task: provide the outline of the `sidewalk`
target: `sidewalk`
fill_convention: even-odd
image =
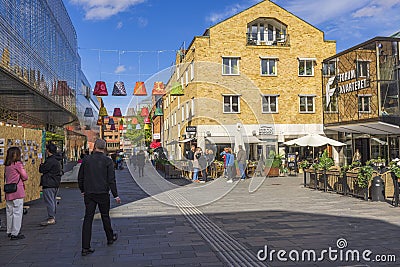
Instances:
[[[119,234],[119,239],[113,246],[107,246],[100,219],[96,219],[93,224],[92,247],[96,249],[95,253],[84,257],[80,256],[81,242],[81,227],[84,211],[84,205],[79,191],[76,187],[62,188],[56,225],[45,227],[38,226],[46,214],[42,199],[33,202],[28,213],[24,218],[22,232],[26,235],[26,239],[18,241],[9,241],[4,232],[0,232],[0,266],[205,266],[400,266],[400,208],[395,208],[384,202],[369,202],[354,198],[303,188],[302,177],[279,177],[266,179],[257,191],[249,194],[248,189],[253,180],[238,181],[228,185],[223,177],[205,184],[188,184],[184,186],[177,186],[158,176],[156,171],[148,164],[145,169],[145,177],[131,177],[128,168],[116,172],[119,192],[124,204],[117,206],[113,202],[111,214],[114,228]],[[278,261],[275,252],[273,261],[267,260],[262,262],[256,259],[258,252],[268,245],[268,252],[272,249],[290,251],[314,250],[318,252],[330,248],[338,250],[339,240],[348,244],[341,250],[371,250],[374,256],[379,254],[396,256],[396,262],[378,263],[379,262],[325,260],[321,262],[313,261]],[[226,194],[217,199],[211,198],[231,186]],[[6,217],[2,209],[1,218]],[[176,184],[180,184],[178,180],[173,179]],[[152,195],[150,198],[143,190]]]

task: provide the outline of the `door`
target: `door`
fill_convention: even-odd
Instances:
[[[370,160],[370,139],[368,138],[357,138],[359,139],[355,139],[355,144],[353,154],[353,156],[355,152],[358,148],[360,155],[361,153],[361,162],[364,166],[366,162],[366,161]]]

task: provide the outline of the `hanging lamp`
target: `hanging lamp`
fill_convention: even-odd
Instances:
[[[147,116],[144,120],[144,123],[147,124],[151,124],[151,122],[149,118]]]
[[[127,130],[132,130],[132,126],[133,125],[129,124],[128,123]]]
[[[122,113],[120,108],[114,108],[113,117],[122,117]]]
[[[100,116],[104,117],[109,115],[108,114],[108,113],[105,107],[103,105],[101,108],[100,106],[99,115]]]
[[[98,96],[108,96],[108,92],[106,87],[106,83],[103,81],[97,81],[95,85],[94,92],[93,90],[93,95]]]
[[[100,126],[103,124],[102,119],[100,116],[97,121],[97,125]]]
[[[147,92],[145,87],[145,83],[140,81],[136,82],[134,90],[134,95],[139,96],[147,96]]]
[[[170,95],[173,96],[182,96],[184,95],[184,91],[182,85],[179,83],[175,83],[172,87],[170,91]]]
[[[113,118],[110,118],[108,122],[108,125],[114,125],[115,123]]]
[[[123,124],[122,125],[124,124],[124,119],[122,117],[119,122],[119,124]]]
[[[166,94],[165,87],[165,86],[163,82],[154,82],[154,86],[152,91],[152,95],[162,95]]]
[[[141,129],[141,125],[138,123],[136,126],[137,127],[134,129],[139,130]]]
[[[144,126],[144,130],[151,130],[151,125],[149,124],[145,124]]]
[[[141,110],[141,116],[144,117],[148,117],[149,115],[149,111],[147,107],[143,107]]]
[[[163,112],[161,108],[159,107],[155,109],[154,117],[155,116],[163,116]]]
[[[118,81],[114,83],[114,85],[112,95],[115,96],[125,96],[127,95],[126,90],[124,84],[124,82],[120,81]]]
[[[138,124],[138,120],[135,116],[134,118],[133,116],[132,121],[131,123],[134,124]]]
[[[119,131],[122,131],[124,129],[123,124],[119,124]]]
[[[115,124],[112,124],[110,127],[111,132],[112,131],[116,130]]]
[[[84,113],[84,117],[94,117],[93,111],[92,108],[88,107],[89,108],[86,108]]]

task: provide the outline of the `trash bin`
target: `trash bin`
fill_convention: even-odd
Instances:
[[[371,186],[371,197],[372,201],[385,201],[385,198],[383,193],[384,189],[384,186],[383,181],[379,176],[375,176],[373,179]]]

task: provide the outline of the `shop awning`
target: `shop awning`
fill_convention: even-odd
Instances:
[[[235,143],[235,137],[233,136],[214,136],[210,137],[206,137],[206,140],[208,140],[212,143],[217,144],[230,144]],[[261,142],[256,136],[243,136],[243,142],[246,143],[253,144],[253,143],[257,144]]]
[[[331,126],[325,126],[325,129],[330,130],[341,132],[352,133],[364,134],[379,135],[396,134],[400,134],[400,127],[397,125],[395,125],[379,121],[374,121],[376,122],[371,122],[352,124],[346,124]]]
[[[77,116],[69,111],[59,104],[54,101],[49,97],[40,92],[27,83],[21,80],[13,74],[1,68],[0,69],[0,106],[9,111],[27,115],[20,118],[31,118],[35,121],[39,121],[46,125],[46,123],[58,126],[62,126],[78,120]],[[24,121],[21,123],[31,123],[28,121]]]
[[[187,138],[185,139],[177,141],[180,143],[184,143],[192,141],[194,138]]]

